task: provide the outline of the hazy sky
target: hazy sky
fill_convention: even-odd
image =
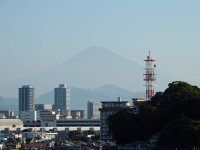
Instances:
[[[196,82],[200,86],[200,71],[199,67],[200,63],[200,8],[200,0],[186,0],[137,0],[57,0],[0,0],[0,76],[1,74],[0,82],[5,82],[38,73],[42,71],[53,67],[65,61],[85,48],[95,45],[105,47],[140,64],[144,64],[143,60],[148,53],[149,48],[152,52],[152,56],[157,60],[157,67],[183,80]]]

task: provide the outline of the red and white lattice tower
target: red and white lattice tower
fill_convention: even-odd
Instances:
[[[145,82],[146,90],[146,100],[150,100],[154,95],[154,89],[155,85],[156,77],[155,71],[156,65],[154,64],[155,60],[151,58],[150,51],[149,52],[149,57],[148,55],[146,60],[144,60],[146,63],[145,73],[144,76],[144,80],[146,83]]]

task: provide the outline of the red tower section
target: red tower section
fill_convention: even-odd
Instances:
[[[150,100],[154,95],[154,89],[155,85],[156,77],[155,71],[156,65],[154,64],[155,60],[151,58],[150,51],[149,52],[149,57],[148,55],[146,60],[143,60],[146,62],[146,66],[145,71],[144,78],[146,89],[146,100]]]

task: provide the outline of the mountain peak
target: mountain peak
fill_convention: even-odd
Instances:
[[[104,47],[100,46],[91,46],[87,48],[82,51],[83,52],[101,52],[99,51],[107,52],[111,52],[111,51]]]
[[[111,57],[114,56],[118,56],[118,55],[106,48],[98,46],[93,46],[89,47],[85,49],[73,57],[76,57],[77,60],[77,57],[85,58],[90,57],[90,58],[93,57],[103,57],[107,56]]]

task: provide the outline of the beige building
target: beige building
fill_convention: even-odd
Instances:
[[[40,113],[40,119],[43,121],[52,121],[56,120],[60,118],[60,115],[58,114],[56,114],[56,112],[52,110],[42,110]]]
[[[23,123],[22,120],[18,119],[0,119],[0,129],[1,127],[3,131],[5,128],[11,128],[16,127],[14,128],[19,128],[23,127]]]

